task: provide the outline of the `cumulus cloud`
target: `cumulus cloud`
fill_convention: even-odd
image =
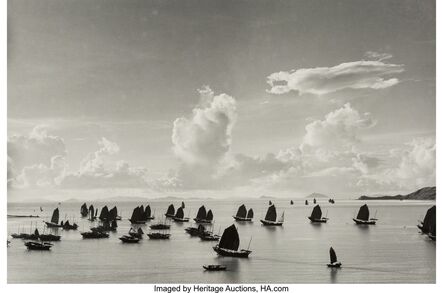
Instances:
[[[82,188],[144,188],[148,187],[147,178],[148,169],[132,167],[126,161],[119,161],[115,162],[109,159],[111,156],[117,154],[120,150],[118,144],[103,137],[98,142],[99,149],[90,153],[84,158],[78,171],[74,173],[66,174],[60,182],[62,188],[84,189]]]
[[[382,62],[385,58],[378,60],[366,60],[342,63],[338,65],[330,67],[303,68],[290,71],[283,71],[272,73],[267,77],[267,81],[271,88],[266,91],[273,94],[283,94],[292,91],[296,91],[302,94],[308,93],[318,95],[322,95],[346,89],[381,89],[393,86],[399,82],[398,78],[392,77],[404,71],[404,65],[386,63]]]
[[[348,103],[342,107],[325,115],[324,120],[316,120],[310,123],[305,127],[306,133],[303,138],[303,147],[309,146],[314,147],[319,147],[326,146],[329,148],[339,145],[359,142],[358,134],[361,130],[373,127],[377,122],[372,118],[370,113],[366,113],[362,114],[355,109]]]
[[[66,167],[65,159],[67,154],[64,140],[60,137],[48,134],[48,128],[43,125],[37,125],[28,135],[14,135],[8,138],[8,170],[7,174],[9,187],[38,187],[51,185],[62,177]]]
[[[237,116],[236,105],[235,99],[226,94],[215,95],[209,87],[205,87],[199,90],[200,96],[200,103],[194,108],[190,117],[182,117],[175,120],[173,126],[172,141],[174,146],[173,149],[176,156],[186,165],[206,165],[217,164],[226,154],[230,150],[231,142],[231,132]]]

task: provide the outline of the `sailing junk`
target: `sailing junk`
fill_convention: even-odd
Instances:
[[[232,217],[237,221],[251,221],[254,215],[254,214],[252,207],[248,212],[244,204],[242,204],[238,209],[238,210],[235,216]]]
[[[204,205],[200,207],[194,220],[197,223],[206,223],[206,218],[207,214],[205,206]]]
[[[48,227],[53,228],[58,228],[63,226],[61,225],[59,225],[59,211],[57,207],[53,212],[50,222],[45,222]]]
[[[328,219],[329,218],[323,217],[322,218],[322,213],[321,209],[319,205],[316,205],[313,209],[311,214],[312,215],[307,218],[309,218],[311,222],[320,223],[326,223]]]
[[[283,212],[281,217],[277,222],[277,216],[276,209],[274,205],[270,205],[268,209],[266,214],[265,219],[261,219],[262,224],[268,226],[282,226],[282,225],[284,221],[284,212]]]
[[[145,209],[142,204],[141,206],[137,207],[134,209],[131,217],[129,220],[132,224],[144,224],[149,220],[154,219],[153,215],[152,217],[151,214],[151,209],[149,205],[147,205]]]
[[[89,232],[85,232],[81,233],[83,239],[96,239],[105,238],[109,238],[109,234],[105,233],[106,232],[95,231],[91,231]]]
[[[330,263],[326,265],[329,267],[336,268],[342,267],[341,266],[341,262],[339,262],[337,261],[337,257],[335,252],[333,248],[331,246],[329,251],[330,255]]]
[[[109,216],[109,211],[107,206],[105,205],[102,209],[100,213],[99,219],[102,221],[104,221],[108,220]]]
[[[240,257],[248,257],[252,251],[248,250],[243,250],[245,249],[238,250],[240,241],[237,229],[234,224],[224,230],[224,231],[219,243],[213,247],[214,251],[219,255],[223,256]]]
[[[84,203],[81,207],[80,212],[82,217],[87,217],[88,213],[88,209],[86,203]]]
[[[308,200],[305,200],[305,205],[308,205]]]
[[[436,240],[436,207],[434,204],[434,206],[428,209],[426,214],[421,224],[417,225],[417,226],[421,231],[423,234],[427,234],[432,240]]]
[[[373,218],[369,218],[369,210],[367,204],[362,205],[360,208],[356,218],[353,218],[354,222],[359,225],[375,225],[377,220],[378,219]]]
[[[292,199],[290,202],[290,205],[293,205],[294,203]]]
[[[173,218],[175,215],[175,209],[173,204],[170,204],[168,208],[166,213],[165,214],[166,217]]]
[[[177,210],[177,211],[173,219],[174,221],[179,222],[188,222],[189,220],[189,218],[188,217],[184,217],[184,214],[183,207],[179,207]]]
[[[41,242],[35,242],[29,241],[31,242],[27,242],[24,244],[28,249],[29,250],[50,250],[53,244],[44,242],[40,243]]]

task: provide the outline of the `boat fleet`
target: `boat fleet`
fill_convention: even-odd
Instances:
[[[207,210],[202,204],[193,220],[197,226],[188,226],[183,230],[192,237],[198,237],[203,241],[217,241],[218,243],[212,247],[218,256],[246,258],[253,252],[250,248],[252,236],[246,249],[240,247],[240,239],[237,227],[233,224],[224,229],[223,233],[220,237],[220,230],[216,235],[213,230],[214,215],[211,209]],[[28,250],[51,250],[53,241],[61,241],[61,237],[58,233],[58,229],[67,230],[77,230],[78,226],[74,221],[71,225],[68,220],[59,222],[60,212],[58,206],[53,212],[50,221],[45,221],[44,231],[41,235],[37,228],[32,233],[32,222],[29,233],[13,233],[10,237],[26,240],[24,244]],[[123,218],[119,215],[116,205],[110,210],[106,205],[102,208],[99,216],[97,217],[98,211],[92,204],[88,207],[85,202],[80,209],[81,217],[97,223],[90,231],[80,233],[83,239],[96,239],[109,238],[109,232],[117,232],[117,222]],[[185,218],[185,205],[183,201],[176,211],[173,203],[169,205],[165,214],[158,222],[150,225],[150,232],[146,233],[149,239],[156,240],[170,240],[171,234],[167,233],[171,225],[167,222],[190,222],[189,212]],[[150,205],[145,206],[142,205],[135,207],[130,218],[131,227],[127,234],[123,235],[118,238],[122,243],[129,244],[139,243],[145,234],[141,226],[146,225],[147,222],[155,219],[154,213],[151,213]],[[420,231],[434,241],[436,240],[436,205],[428,209],[424,219],[417,226]],[[274,204],[270,200],[265,217],[259,220],[263,226],[284,226],[284,210],[279,214]],[[356,225],[375,225],[378,221],[376,214],[371,218],[369,207],[365,204],[360,207],[356,216],[352,219]],[[247,209],[244,203],[238,207],[237,213],[233,217],[236,222],[253,222],[254,212],[252,208]],[[311,223],[320,224],[328,222],[329,218],[323,215],[320,205],[316,204],[313,208],[310,216],[307,216]],[[340,268],[342,264],[338,261],[335,250],[330,246],[330,262],[325,265],[331,268]],[[218,265],[204,265],[205,270],[214,271],[225,270],[226,267]],[[208,225],[212,226],[212,229],[208,229]],[[291,200],[290,205],[295,204]],[[50,232],[46,233],[46,227]]]

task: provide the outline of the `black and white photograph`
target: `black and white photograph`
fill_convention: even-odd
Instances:
[[[152,292],[171,292],[161,284],[202,284],[210,292],[213,284],[245,285],[236,292],[296,292],[288,289],[290,284],[437,284],[436,115],[436,0],[126,0],[6,0],[5,93],[4,186],[5,277],[6,284],[152,284]]]

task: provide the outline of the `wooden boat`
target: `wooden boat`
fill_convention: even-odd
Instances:
[[[131,227],[128,233],[130,236],[142,239],[143,237],[144,232],[143,232],[142,228],[139,227],[136,231],[135,229]]]
[[[108,234],[104,232],[95,231],[91,231],[89,232],[85,232],[81,233],[83,239],[94,239],[109,238],[109,234]]]
[[[36,230],[35,228],[34,233],[28,233],[30,234],[25,233],[21,233],[19,238],[26,240],[38,240],[39,236],[39,232],[37,228]]]
[[[149,204],[148,204],[145,209],[144,214],[144,218],[147,222],[148,221],[155,219],[155,216],[152,214],[151,209]]]
[[[252,221],[253,217],[254,217],[254,213],[252,208],[251,207],[248,211],[246,218],[250,220],[248,221]]]
[[[360,208],[356,218],[353,218],[353,221],[358,225],[375,225],[377,220],[378,219],[373,218],[369,218],[369,210],[367,204],[362,205]]]
[[[170,204],[168,207],[167,212],[166,210],[165,216],[168,218],[173,218],[175,215],[175,209],[173,204]]]
[[[216,235],[210,232],[206,233],[204,233],[200,235],[199,236],[202,241],[218,241],[220,240],[220,236],[218,235]]]
[[[154,233],[149,233],[147,234],[150,239],[156,239],[154,240],[161,239],[169,239],[171,234],[166,233],[152,232]]]
[[[85,202],[81,207],[80,212],[80,213],[82,217],[87,217],[88,215],[88,208]]]
[[[333,248],[331,246],[329,251],[330,255],[330,263],[327,264],[328,267],[333,268],[340,268],[342,264],[340,264],[342,263],[337,261],[337,257],[335,252]]]
[[[418,225],[417,226],[423,234],[427,234],[431,231],[430,230],[432,223],[436,221],[436,207],[435,205],[433,206],[427,210],[427,212],[422,222]]]
[[[100,232],[107,232],[116,231],[118,226],[116,220],[111,221],[113,222],[106,221],[102,222],[102,224],[96,227],[91,228],[91,231]]]
[[[119,238],[123,243],[138,243],[140,240],[140,238],[126,235],[123,235],[123,236]]]
[[[328,200],[329,203],[334,204],[335,202],[335,200],[331,198],[331,199]]]
[[[108,216],[107,220],[110,221],[118,220],[117,219],[118,215],[118,211],[116,206],[113,207],[113,208],[109,210]]]
[[[317,202],[315,198],[313,200],[313,204],[316,204]]]
[[[53,245],[54,244],[43,242],[38,242],[28,241],[30,242],[25,242],[25,244],[24,244],[28,249],[29,250],[50,250],[50,249]]]
[[[61,225],[59,225],[59,210],[57,207],[53,212],[50,222],[45,222],[47,226],[47,227],[54,228],[59,228],[63,226]]]
[[[307,218],[312,222],[315,223],[326,223],[328,219],[327,217],[322,217],[322,213],[321,209],[319,205],[316,205],[313,209],[311,214],[312,215]]]
[[[200,223],[198,227],[189,227],[185,228],[185,232],[191,235],[192,236],[198,236],[202,235],[206,233],[206,228],[202,225]]]
[[[226,270],[226,266],[220,265],[203,265],[203,268],[208,271],[224,271]]]
[[[213,220],[212,219],[209,221],[205,218],[207,218],[207,212],[205,207],[204,205],[200,207],[194,220],[197,223],[209,223]],[[211,210],[211,214],[212,216],[212,212]]]
[[[69,221],[68,219],[65,223],[61,224],[61,225],[64,231],[65,230],[77,230],[78,226],[76,223],[72,224],[69,223]]]
[[[290,202],[290,205],[293,205],[294,203],[292,199]]]
[[[237,229],[233,223],[232,225],[225,229],[221,238],[219,242],[213,249],[218,255],[225,256],[245,258],[248,257],[251,252],[248,246],[248,250],[243,250],[245,249],[238,250],[240,243],[240,241]]]
[[[38,238],[40,239],[38,240],[45,241],[59,241],[61,240],[61,236],[52,234],[40,234]]]
[[[235,216],[232,217],[237,221],[251,221],[253,217],[253,212],[251,208],[250,211],[252,211],[252,217],[247,217],[247,210],[244,204],[242,204],[238,209],[238,210]]]
[[[143,205],[142,205],[135,208],[134,209],[131,218],[128,220],[132,223],[130,224],[144,224],[148,221],[144,218],[144,209]]]
[[[170,229],[170,225],[162,223],[160,223],[156,224],[150,225],[150,229],[157,230],[165,230]]]
[[[284,212],[283,212],[281,217],[277,222],[277,216],[276,209],[274,205],[272,205],[268,207],[267,214],[266,213],[265,219],[261,219],[262,224],[266,226],[282,226],[284,221]]]
[[[306,201],[305,199],[305,205],[308,205],[309,204],[307,199]]]
[[[189,222],[189,218],[188,217],[184,217],[184,211],[182,207],[179,207],[177,210],[177,211],[173,219],[176,222]]]

